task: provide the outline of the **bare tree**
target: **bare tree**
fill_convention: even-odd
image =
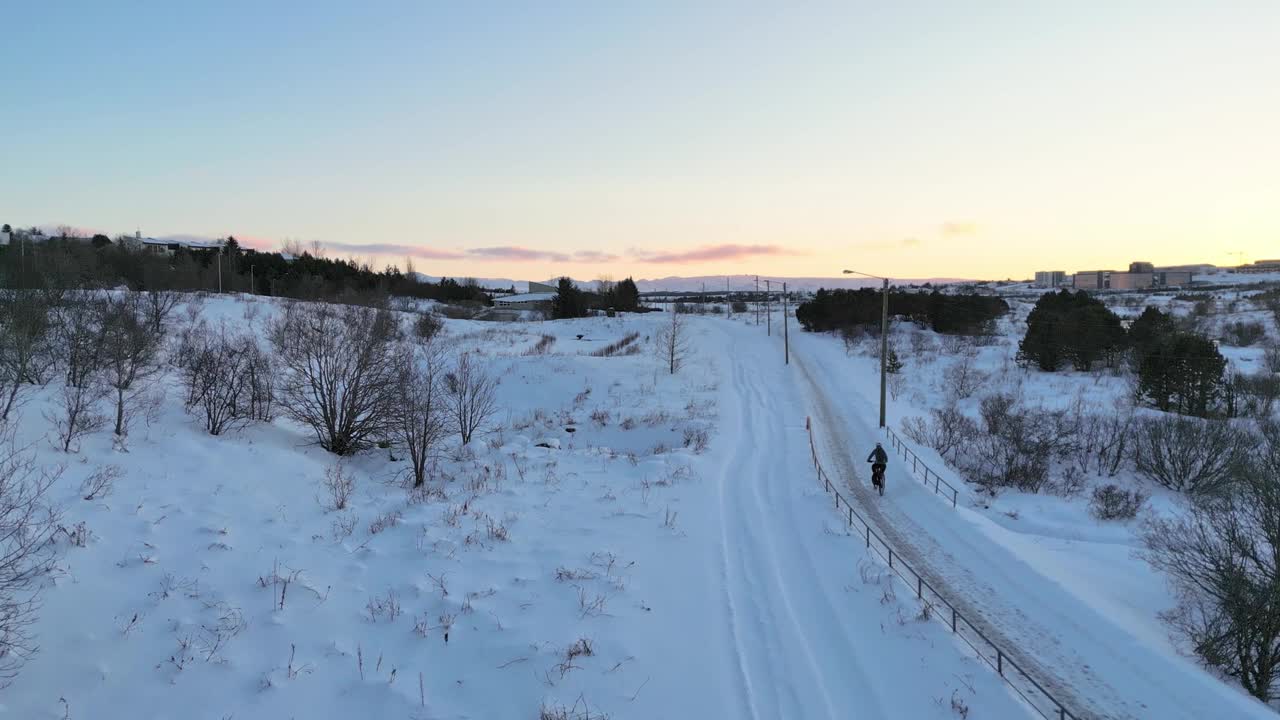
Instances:
[[[1231,492],[1198,500],[1181,516],[1153,520],[1145,531],[1146,557],[1152,565],[1168,574],[1179,604],[1162,617],[1176,630],[1189,639],[1196,654],[1206,663],[1236,678],[1247,691],[1266,703],[1275,697],[1273,689],[1280,674],[1280,569],[1276,564],[1280,553],[1280,425],[1264,423],[1262,439],[1247,465],[1237,466]]]
[[[187,392],[187,411],[199,408],[203,415],[206,430],[214,436],[242,426],[254,418],[253,396],[255,379],[254,360],[262,355],[252,337],[229,334],[224,326],[216,334],[207,330],[202,334],[194,334],[184,338],[182,375]]]
[[[483,427],[497,411],[496,394],[496,380],[485,371],[471,353],[465,352],[458,356],[453,369],[444,376],[444,384],[448,402],[447,410],[450,418],[458,430],[463,444],[469,444],[475,432]]]
[[[36,291],[7,291],[0,299],[0,387],[4,393],[0,415],[0,422],[7,421],[12,411],[19,403],[20,396],[27,385],[47,382],[47,373],[54,363],[51,345],[49,307],[43,294]]]
[[[55,428],[57,445],[65,452],[72,452],[81,437],[104,428],[106,417],[97,410],[98,403],[108,395],[99,367],[101,353],[103,312],[101,301],[91,293],[68,293],[53,312],[57,353],[62,357],[65,368],[65,383],[60,394],[61,412],[47,412],[45,416]]]
[[[441,351],[435,343],[421,342],[414,347],[403,348],[401,359],[400,397],[396,409],[394,431],[409,456],[415,487],[423,487],[427,474],[427,465],[447,431],[446,411],[440,379],[442,362]]]
[[[147,290],[142,293],[143,299],[142,303],[147,320],[151,327],[152,332],[157,335],[163,335],[165,330],[165,323],[168,317],[179,302],[180,296],[176,292],[156,290]]]
[[[49,489],[61,474],[61,468],[38,469],[32,454],[24,452],[15,444],[12,429],[0,435],[0,533],[0,686],[8,685],[16,676],[24,663],[38,651],[31,628],[36,619],[40,583],[45,574],[53,567],[52,538],[58,527],[59,513],[46,499]]]
[[[971,356],[962,354],[958,359],[944,370],[944,379],[949,390],[956,399],[967,399],[980,389],[987,379],[986,374],[977,368]]]
[[[682,366],[687,356],[689,350],[688,341],[683,314],[674,310],[669,313],[670,318],[658,333],[657,338],[659,356],[668,367],[670,374],[675,374]]]
[[[272,342],[282,371],[278,396],[282,408],[289,417],[312,428],[320,445],[336,455],[349,455],[365,447],[373,438],[384,434],[391,424],[398,397],[398,369],[392,345],[398,333],[398,325],[389,310],[353,306],[294,303],[287,306],[272,328]]]
[[[1244,458],[1248,435],[1232,426],[1229,422],[1183,417],[1163,417],[1145,420],[1137,424],[1133,444],[1134,464],[1140,475],[1167,488],[1199,495],[1223,491],[1236,477],[1235,468]]]
[[[101,360],[107,384],[115,391],[116,405],[114,433],[121,438],[126,435],[133,413],[137,408],[137,402],[146,390],[146,382],[160,371],[158,359],[163,337],[153,331],[145,316],[139,297],[132,292],[121,297],[109,299],[103,308],[101,354]]]

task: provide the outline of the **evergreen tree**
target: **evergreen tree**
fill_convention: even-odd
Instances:
[[[558,283],[556,296],[553,300],[552,311],[553,318],[560,319],[583,317],[587,314],[586,300],[581,290],[567,277],[561,277]]]
[[[1214,408],[1215,402],[1224,395],[1226,361],[1210,339],[1194,333],[1173,332],[1146,346],[1141,357],[1139,368],[1139,394],[1160,410],[1206,418]]]
[[[628,277],[617,284],[614,288],[614,292],[613,307],[618,310],[625,311],[635,311],[639,306],[639,291],[633,279]]]
[[[1042,371],[1055,371],[1069,361],[1075,369],[1088,371],[1099,360],[1108,360],[1124,346],[1125,333],[1119,318],[1099,300],[1082,291],[1074,293],[1065,289],[1057,293],[1049,293],[1042,296],[1028,317],[1028,327],[1019,348],[1019,354],[1022,361],[1034,363]]]

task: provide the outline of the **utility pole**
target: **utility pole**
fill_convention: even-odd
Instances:
[[[755,282],[755,298],[754,296],[755,304],[755,324],[759,326],[760,312],[759,289],[759,277],[756,275]]]
[[[766,318],[767,335],[771,336],[771,285],[770,281],[766,279],[766,294],[765,298]]]
[[[217,259],[218,281],[218,292],[220,295],[223,291],[222,280],[222,248],[219,246]]]
[[[888,334],[889,286],[889,280],[885,277],[883,284],[882,316],[881,331],[881,370],[879,426],[883,429],[886,425],[886,390],[887,384]]]
[[[727,316],[731,319],[733,311],[732,306],[732,301],[730,295],[730,284],[729,277],[726,275],[726,296],[725,294]]]
[[[882,280],[883,284],[881,335],[881,370],[879,426],[882,428],[886,427],[886,399],[887,377],[888,341],[889,278],[867,274],[863,272],[845,269],[843,274],[854,274]]]
[[[250,294],[256,294],[254,279],[254,267],[255,266],[251,265],[251,275],[250,290]]]
[[[784,364],[789,365],[789,342],[788,319],[788,307],[787,284],[785,281],[783,284],[783,302],[784,310],[783,314],[784,330]]]

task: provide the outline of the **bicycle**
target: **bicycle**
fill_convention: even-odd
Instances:
[[[872,463],[872,485],[883,497],[885,488],[885,472],[887,465],[883,463]]]

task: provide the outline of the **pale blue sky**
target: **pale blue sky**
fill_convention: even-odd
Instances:
[[[828,274],[855,263],[899,275],[1019,276],[1040,269],[1120,266],[1131,260],[1228,262],[1231,250],[1255,257],[1280,246],[1280,2],[872,3],[838,3],[209,3],[10,3],[2,13],[5,38],[0,76],[0,221],[23,225],[66,223],[113,232],[180,233],[423,247],[419,269],[438,273],[519,276],[741,272]],[[708,254],[715,261],[684,259],[691,250],[731,246]],[[533,255],[475,249],[533,249]]]

